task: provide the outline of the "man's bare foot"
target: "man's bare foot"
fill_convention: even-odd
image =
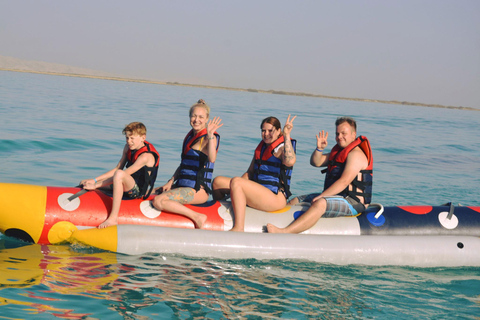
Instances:
[[[284,228],[279,228],[269,223],[268,223],[266,227],[267,227],[268,234],[269,233],[286,233]]]
[[[228,231],[239,232],[244,232],[244,228],[240,228],[235,226],[233,228]]]
[[[207,219],[207,216],[204,214],[200,214],[199,212],[199,216],[194,222],[195,228],[199,229],[203,229],[205,223]]]
[[[118,223],[116,218],[109,218],[106,220],[97,227],[98,229],[102,229],[113,225],[117,225]]]

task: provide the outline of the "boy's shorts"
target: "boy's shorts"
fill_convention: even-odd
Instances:
[[[135,184],[135,186],[130,190],[126,192],[124,192],[124,196],[129,198],[131,199],[135,199],[140,197],[140,190],[137,184]]]
[[[331,196],[329,197],[324,197],[327,203],[326,209],[324,217],[332,217],[351,216],[355,216],[364,211],[366,207],[362,204],[349,197],[345,198],[341,196]],[[311,193],[313,194],[302,195],[297,197],[299,202],[306,202],[311,203],[314,198],[320,195],[320,193]]]

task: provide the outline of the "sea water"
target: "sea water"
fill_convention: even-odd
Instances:
[[[6,182],[56,186],[76,186],[81,179],[94,177],[114,167],[119,160],[125,141],[121,131],[128,122],[141,121],[147,126],[147,140],[154,144],[162,156],[157,186],[166,182],[179,164],[182,140],[189,129],[188,108],[202,97],[211,107],[211,117],[220,116],[224,125],[219,129],[221,144],[214,175],[239,176],[247,169],[260,138],[260,121],[273,114],[284,123],[289,114],[297,115],[291,136],[297,140],[297,158],[292,181],[292,192],[297,195],[321,190],[324,178],[319,169],[309,166],[310,153],[315,149],[315,136],[321,129],[329,132],[329,150],[335,143],[335,118],[345,115],[355,117],[359,134],[369,137],[374,153],[374,202],[386,205],[438,205],[448,203],[480,206],[480,112],[474,111],[247,92],[0,71],[0,182]],[[194,319],[252,319],[275,318],[294,319],[332,318],[475,319],[480,318],[480,268],[419,268],[388,266],[341,266],[301,261],[268,260],[227,260],[156,254],[122,255],[82,246],[53,245],[29,245],[0,234],[0,319]]]

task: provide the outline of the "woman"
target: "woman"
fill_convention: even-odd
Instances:
[[[186,216],[192,220],[195,228],[203,229],[207,216],[192,210],[184,206],[184,204],[200,204],[206,202],[211,192],[211,184],[214,165],[220,141],[220,137],[216,130],[222,126],[220,118],[216,117],[209,121],[210,107],[201,99],[191,107],[189,111],[191,130],[186,136],[183,143],[180,166],[176,170],[171,179],[163,186],[158,188],[155,193],[160,194],[154,198],[153,205],[156,209]]]
[[[282,133],[280,121],[274,117],[265,118],[260,125],[261,130],[262,140],[255,150],[255,153],[247,172],[240,177],[231,178],[220,176],[215,178],[213,185],[213,196],[216,200],[223,198],[226,194],[230,194],[232,204],[235,218],[234,225],[231,231],[244,232],[245,216],[246,206],[265,211],[274,211],[279,210],[286,206],[287,198],[291,195],[289,190],[291,173],[296,160],[295,149],[295,140],[291,139],[290,134],[293,127],[293,122],[296,116],[291,119],[289,114]]]

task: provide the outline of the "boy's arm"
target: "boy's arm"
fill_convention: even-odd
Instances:
[[[126,144],[123,151],[122,156],[116,167],[101,175],[96,178],[97,181],[103,181],[112,178],[116,170],[121,169],[123,169],[127,161],[127,153],[129,149],[128,145]]]
[[[122,156],[116,167],[97,177],[96,178],[83,180],[79,183],[85,187],[85,189],[92,190],[96,188],[107,186],[111,184],[112,182],[112,178],[116,170],[121,169],[124,167],[127,161],[127,157],[128,145],[125,145],[122,155]]]
[[[144,167],[144,166],[148,166],[152,167],[155,161],[155,160],[154,156],[150,153],[142,153],[138,158],[132,165],[124,170],[125,173],[131,176],[132,175],[140,169]],[[151,165],[149,165],[149,161]]]

